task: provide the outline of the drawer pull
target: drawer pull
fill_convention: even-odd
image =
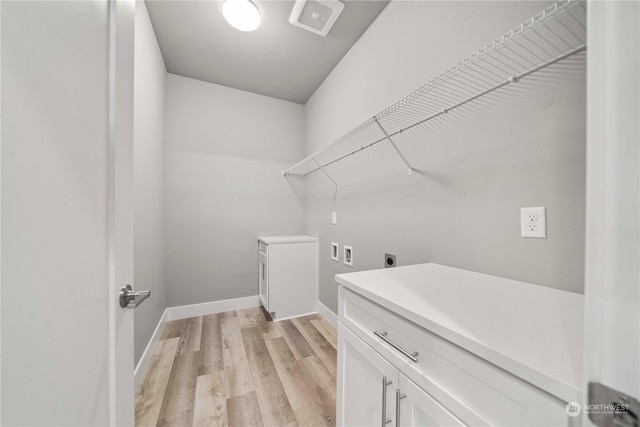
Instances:
[[[385,425],[391,422],[391,419],[388,419],[386,415],[386,409],[387,391],[387,387],[392,384],[392,381],[388,381],[386,376],[383,376],[382,381],[382,427],[383,427],[387,426]]]
[[[406,398],[406,394],[401,392],[398,388],[396,391],[396,427],[400,427],[400,404],[400,400],[404,398]]]
[[[417,356],[419,355],[418,352],[410,353],[406,350],[395,343],[385,336],[387,336],[387,332],[379,332],[374,330],[374,334],[400,352],[405,356],[414,362],[418,362]]]

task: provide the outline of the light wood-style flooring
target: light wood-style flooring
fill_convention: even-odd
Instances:
[[[312,315],[276,322],[267,321],[260,307],[167,322],[145,377],[136,396],[136,426],[310,426],[335,425],[336,355],[336,329],[319,315]]]

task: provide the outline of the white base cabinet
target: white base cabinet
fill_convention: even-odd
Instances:
[[[314,237],[301,235],[291,236],[258,236],[258,287],[261,304],[270,314],[274,321],[308,314],[316,312],[318,273],[318,239]]]
[[[464,426],[464,424],[443,407],[427,393],[410,380],[396,368],[340,323],[338,333],[340,361],[338,365],[337,425],[346,426]]]
[[[338,275],[339,293],[337,408],[338,426],[490,426],[529,427],[578,425],[579,419],[570,417],[565,410],[567,403],[582,400],[580,389],[566,381],[579,366],[571,366],[570,361],[579,359],[579,323],[570,315],[580,314],[581,296],[436,265],[420,265]],[[558,321],[555,329],[547,328],[550,306]],[[535,312],[526,313],[523,305],[537,303]],[[559,330],[566,338],[564,342],[546,337],[558,335]],[[520,352],[525,356],[505,357]],[[531,353],[541,357],[525,359]],[[519,294],[526,296],[521,303],[518,299]]]

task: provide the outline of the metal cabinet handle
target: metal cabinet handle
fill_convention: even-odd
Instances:
[[[121,308],[135,308],[138,306],[151,295],[151,290],[141,291],[134,291],[131,285],[127,284],[121,288],[119,296],[119,300]]]
[[[383,376],[382,379],[382,427],[383,427],[387,426],[385,425],[391,422],[391,419],[388,419],[386,415],[386,405],[387,395],[386,391],[388,386],[392,384],[392,381],[388,381],[386,376]]]
[[[417,356],[420,354],[417,352],[409,353],[409,352],[392,341],[387,337],[387,332],[379,332],[374,330],[374,334],[390,345],[412,361],[417,363],[418,361]]]
[[[400,427],[400,400],[406,397],[406,393],[401,393],[400,389],[396,389],[396,427]]]

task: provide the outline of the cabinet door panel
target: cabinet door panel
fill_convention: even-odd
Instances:
[[[399,388],[400,392],[404,397],[399,400],[400,426],[406,426],[443,427],[448,426],[464,426],[464,424],[427,393],[420,388],[401,373],[399,375]]]
[[[383,414],[382,410],[383,396],[383,377],[390,383],[385,387],[386,399],[386,418],[390,420],[389,426],[395,425],[395,394],[398,371],[361,340],[340,323],[338,329],[338,338],[339,342],[337,416],[339,426],[381,426]]]

